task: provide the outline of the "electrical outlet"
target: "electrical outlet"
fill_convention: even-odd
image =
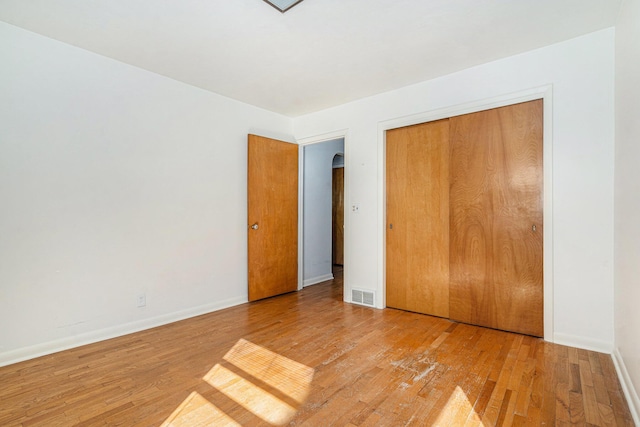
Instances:
[[[360,206],[359,203],[356,203],[352,205],[352,212],[357,214],[357,212],[358,214],[360,210]]]
[[[146,305],[146,294],[144,293],[137,295],[137,307],[145,307]]]

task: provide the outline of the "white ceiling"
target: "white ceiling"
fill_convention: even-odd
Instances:
[[[204,89],[288,116],[297,116],[433,78],[483,63],[558,42],[614,25],[621,0],[306,0],[283,14],[261,0],[0,0],[0,20],[32,31]]]

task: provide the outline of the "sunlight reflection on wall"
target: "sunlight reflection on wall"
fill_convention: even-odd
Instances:
[[[283,425],[293,418],[297,410],[306,399],[309,393],[314,374],[313,369],[241,338],[223,358],[223,362],[217,364],[202,378],[215,390],[237,404],[233,411],[225,411],[197,392],[192,392],[165,422],[162,426],[192,426],[201,425],[234,426],[241,425],[236,418],[246,418],[242,411],[247,411],[253,416],[274,425]]]

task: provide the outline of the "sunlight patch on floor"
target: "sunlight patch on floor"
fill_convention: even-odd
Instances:
[[[300,405],[304,403],[309,394],[314,375],[313,369],[241,338],[227,353],[221,362],[215,365],[203,378],[206,383],[239,406],[240,412],[245,411],[273,425],[284,425],[294,417]],[[165,422],[162,426],[194,426],[205,425],[236,426],[240,425],[234,417],[238,417],[238,407],[234,408],[234,412],[226,413],[205,397],[194,391],[183,402]]]
[[[263,420],[275,425],[280,425],[284,424],[292,418],[296,412],[296,408],[266,391],[240,376],[218,364],[207,375],[205,379],[208,383],[234,401]]]
[[[314,374],[313,369],[243,339],[240,339],[234,346],[223,358],[225,360],[263,382],[285,394],[300,404],[304,402],[309,393]]]
[[[484,426],[480,418],[474,410],[465,393],[459,386],[456,386],[445,406],[441,411],[439,416],[433,426],[448,426],[469,424],[477,426]],[[464,417],[462,420],[458,417]]]
[[[162,425],[162,427],[182,427],[205,426],[236,427],[241,426],[213,404],[196,392],[192,392],[174,412]]]

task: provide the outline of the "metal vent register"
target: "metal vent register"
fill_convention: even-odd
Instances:
[[[373,307],[375,306],[375,294],[373,291],[354,289],[352,289],[352,303]]]

